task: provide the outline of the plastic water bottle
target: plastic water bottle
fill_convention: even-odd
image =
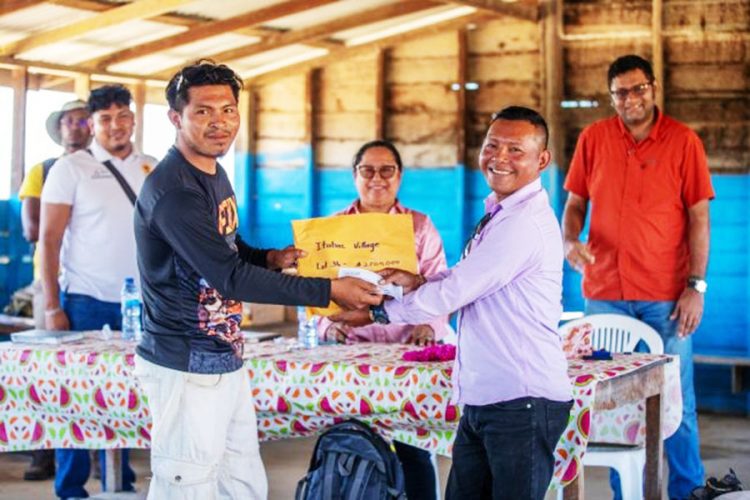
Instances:
[[[299,345],[305,348],[314,348],[318,346],[318,336],[317,327],[318,317],[314,315],[309,318],[307,316],[306,310],[304,306],[299,306],[297,309],[298,323],[298,341]]]
[[[142,332],[141,317],[141,301],[140,292],[132,277],[127,277],[124,282],[121,294],[122,332],[122,336],[123,340],[134,341],[140,341]]]

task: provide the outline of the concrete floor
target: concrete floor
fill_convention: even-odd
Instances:
[[[702,446],[702,454],[707,474],[711,476],[723,476],[731,466],[750,490],[750,419],[715,415],[700,415],[700,423]],[[268,474],[271,500],[285,500],[293,498],[297,481],[303,476],[307,468],[315,439],[296,439],[261,444],[261,451]],[[42,500],[54,498],[52,480],[40,482],[24,482],[21,478],[29,458],[25,454],[0,454],[0,500],[23,500],[27,499]],[[605,468],[587,468],[586,473],[586,496],[590,499],[609,499],[608,476]],[[148,451],[136,450],[133,454],[132,462],[139,479],[136,486],[139,492],[146,492],[148,469]],[[451,461],[441,457],[439,462],[441,482],[444,487]],[[92,496],[100,492],[100,485],[92,479],[87,486]],[[145,497],[141,494],[127,496],[132,499]]]

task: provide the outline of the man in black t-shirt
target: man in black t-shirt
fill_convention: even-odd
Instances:
[[[350,310],[381,302],[375,286],[352,278],[337,279],[301,278],[276,272],[291,265],[304,254],[291,246],[281,250],[260,250],[247,245],[237,236],[238,218],[235,196],[225,172],[216,159],[227,152],[241,123],[236,104],[242,80],[229,68],[206,60],[180,70],[169,82],[165,93],[170,106],[169,117],[177,131],[176,143],[146,181],[136,203],[135,228],[144,304],[144,336],[137,350],[135,371],[147,396],[153,420],[151,462],[153,475],[148,499],[171,498],[201,499],[222,496],[246,499],[266,499],[267,481],[258,450],[257,430],[248,377],[242,367],[242,335],[239,329],[242,301],[296,305],[326,306],[331,300]]]

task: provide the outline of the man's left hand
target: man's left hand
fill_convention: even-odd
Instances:
[[[704,298],[702,294],[691,288],[685,288],[678,300],[670,319],[678,321],[678,337],[685,338],[692,334],[696,330],[700,323],[702,317],[704,304]]]
[[[372,323],[369,313],[369,309],[367,308],[355,310],[343,311],[329,317],[330,320],[334,322],[340,322],[353,327],[364,326]]]
[[[267,260],[267,268],[272,270],[292,268],[297,266],[298,259],[304,257],[308,254],[303,250],[295,248],[292,244],[281,250],[270,250],[267,255],[266,262]]]

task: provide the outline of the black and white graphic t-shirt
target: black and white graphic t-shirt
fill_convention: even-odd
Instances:
[[[326,306],[330,298],[330,280],[300,278],[266,270],[266,250],[252,248],[245,244],[237,234],[238,214],[235,196],[224,169],[219,166],[215,175],[207,174],[190,164],[174,146],[146,181],[138,198],[135,213],[135,229],[144,304],[144,336],[137,353],[152,363],[181,371],[203,373],[225,373],[241,368],[242,335],[239,329],[241,317],[241,301],[290,305],[303,304]]]

